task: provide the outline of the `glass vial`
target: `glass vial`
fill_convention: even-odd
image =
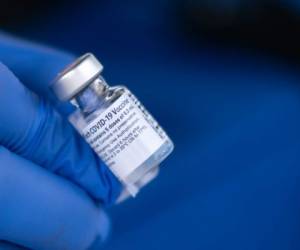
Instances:
[[[101,64],[92,54],[88,53],[77,59],[74,63],[70,65],[56,78],[51,87],[58,98],[62,101],[69,101],[75,108],[73,113],[69,116],[69,120],[76,129],[80,133],[109,168],[125,187],[125,193],[121,196],[126,197],[126,193],[135,196],[141,188],[147,184],[157,176],[158,172],[158,166],[172,151],[174,147],[172,142],[165,132],[132,93],[125,86],[118,86],[110,87],[106,82],[101,75],[103,68]]]

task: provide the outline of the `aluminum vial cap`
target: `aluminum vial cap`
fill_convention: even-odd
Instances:
[[[98,76],[99,76],[103,69],[102,65],[93,54],[87,53],[80,57],[74,62],[65,68],[55,79],[51,85],[52,90],[60,101],[66,101],[71,99],[93,81]]]

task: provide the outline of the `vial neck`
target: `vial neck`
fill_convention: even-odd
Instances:
[[[82,113],[85,117],[89,115],[98,109],[102,107],[105,102],[105,98],[108,87],[108,85],[104,79],[101,76],[97,78],[79,93],[71,100],[71,103],[81,110]]]

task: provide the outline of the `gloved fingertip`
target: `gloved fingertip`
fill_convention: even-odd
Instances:
[[[99,224],[98,233],[99,233],[96,237],[92,243],[88,248],[88,250],[97,250],[101,248],[107,240],[110,234],[111,230],[111,224],[110,220],[107,215],[103,210],[100,210],[99,217],[99,221],[98,226]]]
[[[89,250],[99,250],[103,245],[103,241],[101,237],[100,236],[96,238],[96,239],[88,249]]]
[[[101,236],[100,237],[103,244],[107,239],[110,234],[111,230],[111,222],[108,216],[105,211],[101,210],[100,209],[99,218],[99,224],[98,222],[99,227],[99,231]]]

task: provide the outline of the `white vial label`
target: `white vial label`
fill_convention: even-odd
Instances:
[[[144,162],[164,144],[166,140],[165,136],[161,135],[156,132],[148,121],[148,120],[153,118],[150,115],[146,121],[145,115],[137,105],[135,99],[130,92],[125,91],[115,102],[104,111],[94,120],[83,129],[83,134],[86,140],[100,157],[109,167],[114,174],[121,180],[125,180],[127,176]],[[152,120],[151,123],[156,122]]]

